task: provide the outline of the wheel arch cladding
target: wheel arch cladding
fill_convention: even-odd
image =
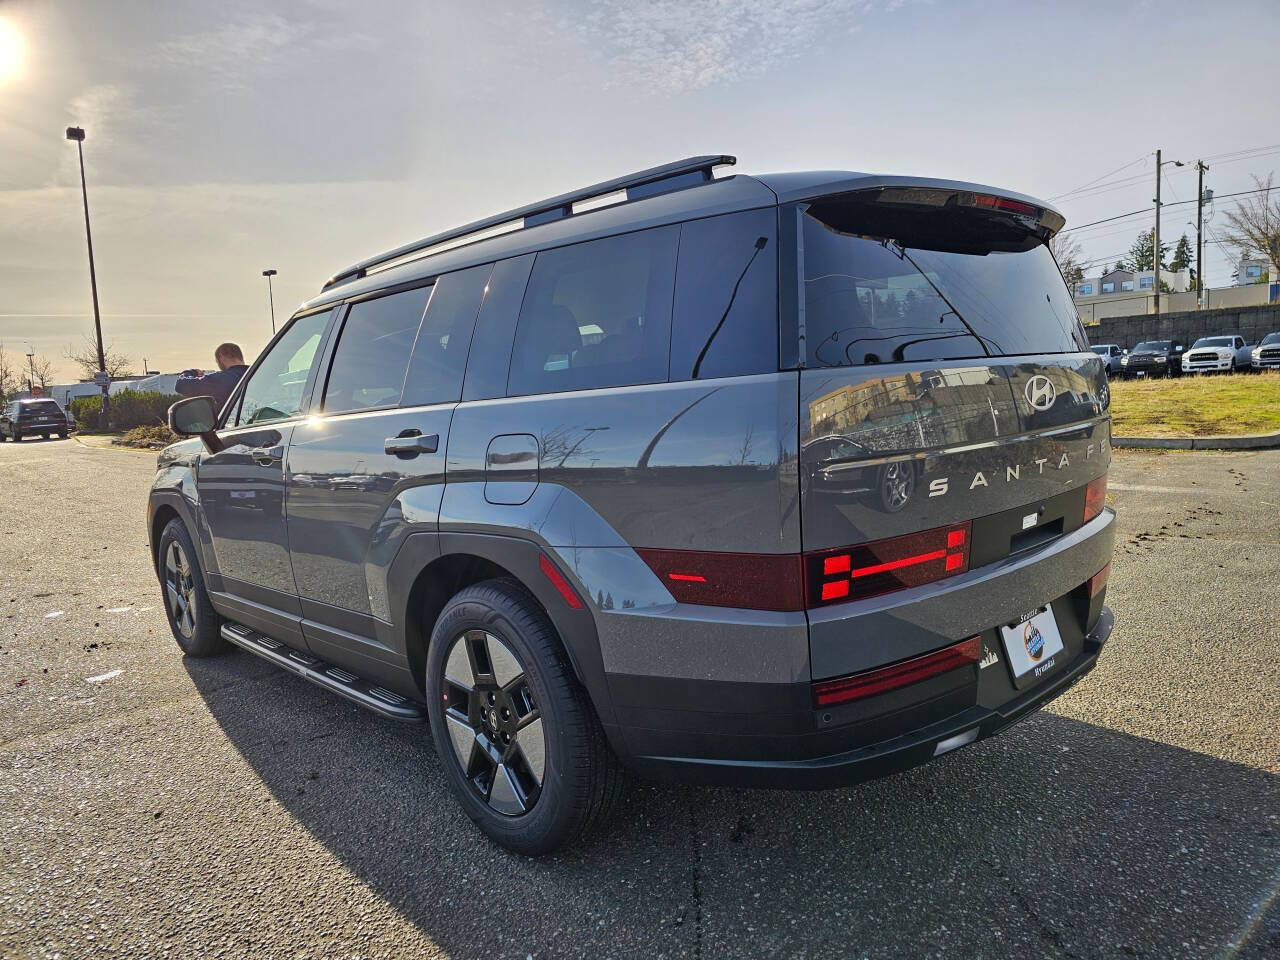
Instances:
[[[160,539],[167,524],[174,519],[183,519],[180,513],[172,504],[162,502],[155,507],[152,515],[150,531],[150,550],[154,568],[158,571],[159,567],[159,551]]]
[[[543,607],[556,631],[577,679],[581,682],[605,727],[612,723],[612,706],[608,692],[594,619],[585,603],[582,609],[572,610],[540,569],[538,560],[544,553],[536,543],[522,538],[483,534],[419,534],[409,538],[397,556],[388,584],[393,609],[404,629],[405,648],[416,686],[423,687],[427,645],[442,608],[455,594],[473,583],[506,576],[518,582]]]

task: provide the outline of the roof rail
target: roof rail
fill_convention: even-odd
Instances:
[[[521,229],[573,215],[573,204],[625,190],[628,201],[710,181],[713,167],[736,164],[736,157],[724,155],[708,155],[683,159],[596,184],[499,214],[413,242],[359,262],[333,275],[324,285],[323,289],[365,277],[372,268],[445,243],[519,221]]]

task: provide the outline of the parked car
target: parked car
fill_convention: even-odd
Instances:
[[[1220,335],[1197,339],[1190,349],[1182,357],[1181,366],[1183,373],[1233,372],[1239,369],[1249,369],[1251,348],[1240,335]]]
[[[1127,352],[1117,344],[1095,344],[1090,347],[1093,352],[1104,358],[1106,371],[1109,377],[1121,372],[1121,360]]]
[[[1250,352],[1250,365],[1253,370],[1258,371],[1269,369],[1280,369],[1280,331],[1267,334]]]
[[[0,412],[0,442],[7,440],[20,441],[25,437],[42,436],[46,439],[56,436],[66,439],[69,431],[68,419],[61,406],[54,400],[46,398],[29,398],[11,401]]]
[[[208,398],[188,398],[170,408],[171,429],[188,439],[164,449],[148,502],[148,532],[170,627],[185,654],[206,657],[234,644],[387,717],[429,722],[445,779],[467,815],[495,842],[529,855],[555,850],[602,817],[617,795],[624,765],[645,776],[747,786],[834,787],[916,765],[1000,731],[1067,689],[1093,667],[1114,624],[1104,601],[1116,522],[1104,503],[1110,451],[1107,384],[1047,244],[1064,220],[1043,202],[994,188],[942,180],[832,172],[714,177],[732,157],[701,157],[665,165],[498,215],[368,259],[338,273],[280,329],[219,413]],[[626,200],[576,213],[588,200],[622,192]]]
[[[1173,376],[1182,374],[1181,360],[1184,350],[1183,345],[1171,340],[1153,340],[1139,343],[1126,355],[1121,358],[1121,369],[1122,377],[1127,378],[1153,376]]]

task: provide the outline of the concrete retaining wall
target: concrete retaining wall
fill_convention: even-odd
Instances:
[[[1172,339],[1189,347],[1199,337],[1240,333],[1249,344],[1255,344],[1268,333],[1280,331],[1280,302],[1256,306],[1168,313],[1159,316],[1143,315],[1104,318],[1097,324],[1086,328],[1091,344],[1117,343],[1122,347],[1131,349],[1139,342],[1146,340]]]

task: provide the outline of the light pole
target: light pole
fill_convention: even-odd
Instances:
[[[1158,317],[1160,313],[1160,278],[1161,260],[1159,247],[1160,243],[1161,183],[1161,171],[1163,166],[1171,164],[1181,167],[1185,164],[1181,161],[1161,161],[1161,149],[1156,150],[1156,195],[1154,200],[1155,206],[1155,223],[1153,233],[1153,244],[1154,276],[1153,280],[1154,300],[1154,314]]]
[[[273,335],[275,334],[274,310],[272,286],[272,277],[278,274],[276,269],[268,269],[263,271],[262,275],[268,279],[269,295],[269,300],[271,315],[271,320]]]
[[[29,349],[26,355],[29,366],[28,391],[34,396],[34,351],[29,344]]]
[[[99,381],[102,391],[102,429],[109,429],[109,379],[106,373],[104,352],[92,244],[83,157],[82,144],[85,138],[85,131],[78,127],[67,127],[66,138],[77,143],[82,189],[94,314],[99,375],[95,379]]]

